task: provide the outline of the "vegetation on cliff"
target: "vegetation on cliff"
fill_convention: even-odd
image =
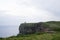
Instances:
[[[55,32],[57,33],[48,33],[36,34],[31,34],[25,35],[13,36],[6,38],[0,38],[0,40],[60,40],[60,32]]]
[[[22,23],[19,27],[19,33],[22,34],[26,34],[39,32],[49,32],[56,31],[60,31],[60,21],[48,21],[50,22],[45,22],[33,23]]]

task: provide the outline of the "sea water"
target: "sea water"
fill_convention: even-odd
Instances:
[[[17,35],[19,32],[19,27],[15,25],[1,25],[0,28],[0,37],[8,37]]]

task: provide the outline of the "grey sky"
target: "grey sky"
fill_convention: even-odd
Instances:
[[[24,20],[28,22],[37,22],[42,21],[55,20],[60,20],[59,16],[60,18],[60,10],[59,12],[60,8],[60,2],[59,4],[60,0],[0,0],[0,17],[1,21],[0,19],[0,24],[7,24],[5,25],[13,23],[12,24],[12,25],[18,23],[19,21],[20,23],[22,19],[24,22]],[[20,22],[19,20],[20,18]]]
[[[59,15],[60,17],[60,10],[59,12],[60,8],[60,0],[39,0],[35,1],[35,4],[38,6],[39,6],[40,9],[40,3],[41,5],[44,9],[54,13],[54,15],[58,16]],[[37,5],[37,4],[38,4],[39,5]]]
[[[19,26],[21,24],[19,23],[26,22],[34,22],[47,21],[60,21],[60,0],[0,0],[0,26],[3,25],[15,25]],[[15,28],[18,29],[18,28],[19,27]],[[5,33],[1,34],[4,35],[4,34]],[[5,28],[1,28],[3,29]],[[14,28],[13,30],[15,30]],[[0,30],[2,31],[4,30]],[[15,32],[17,32],[16,30]],[[11,31],[11,30],[10,29],[10,31]],[[3,32],[1,32],[1,33],[2,33]]]

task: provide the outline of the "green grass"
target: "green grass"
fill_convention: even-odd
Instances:
[[[48,22],[44,22],[43,25],[50,28],[55,31],[60,31],[60,21],[50,21]]]
[[[1,38],[0,40],[60,40],[60,32],[55,32],[57,33],[49,33],[37,34],[32,34],[24,35],[22,36],[23,35],[19,36],[13,36],[6,38]]]

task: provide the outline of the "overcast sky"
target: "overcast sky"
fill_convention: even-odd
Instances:
[[[27,22],[35,22],[48,21],[60,21],[60,0],[0,0],[0,37],[4,37],[5,35],[5,37],[10,35],[14,35],[15,33],[15,36],[18,32],[18,28],[20,23]],[[12,25],[16,25],[17,26],[12,26]],[[6,26],[5,27],[5,25],[6,25]],[[9,27],[9,25],[10,25],[10,26]]]
[[[60,0],[0,0],[0,25],[16,25],[22,22],[26,22],[24,21],[29,22],[38,22],[43,21],[56,20],[60,20],[59,16],[60,18]]]

